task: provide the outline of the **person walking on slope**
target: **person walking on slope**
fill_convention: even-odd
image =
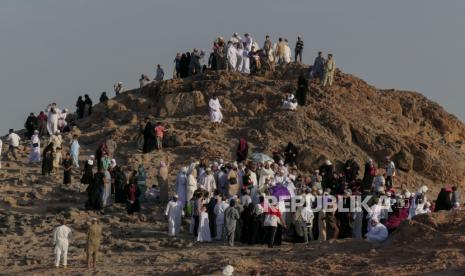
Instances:
[[[54,253],[55,251],[55,268],[59,268],[61,257],[62,257],[64,269],[65,268],[67,267],[67,258],[69,242],[71,235],[72,230],[65,224],[65,219],[61,220],[61,225],[56,228],[55,229],[53,233],[53,242],[55,246]]]
[[[15,130],[11,129],[9,131],[9,136],[8,134],[6,141],[7,139],[8,145],[9,145],[8,150],[5,154],[5,157],[8,157],[10,153],[11,153],[16,162],[17,160],[18,159],[16,153],[18,147],[21,139],[14,131]]]
[[[328,86],[332,86],[334,77],[334,74],[336,67],[332,54],[328,54],[328,58],[324,66],[324,78],[323,85],[324,87]]]
[[[304,43],[301,36],[299,35],[297,39],[297,41],[295,47],[295,62],[296,62],[300,61],[298,62],[302,63],[302,57],[304,45]]]
[[[167,205],[166,209],[165,214],[168,220],[168,235],[174,237],[178,236],[180,231],[181,224],[181,220],[183,215],[183,203],[178,199],[178,195],[174,195],[172,199]]]

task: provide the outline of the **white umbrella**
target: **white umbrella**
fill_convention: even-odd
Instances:
[[[271,157],[265,154],[261,153],[253,153],[251,159],[255,162],[261,162],[274,161]]]

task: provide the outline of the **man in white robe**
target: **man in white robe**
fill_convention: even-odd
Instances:
[[[292,59],[291,52],[291,48],[289,46],[287,39],[285,39],[284,54],[284,60],[285,64],[289,64],[290,63]]]
[[[212,173],[212,172],[211,168],[207,168],[206,171],[206,172],[201,178],[199,183],[199,187],[209,192],[210,195],[212,195],[216,188],[216,184],[214,176]]]
[[[215,205],[214,212],[216,216],[216,240],[222,240],[223,238],[224,218],[224,214],[225,210],[229,207],[229,204],[224,200],[222,199]]]
[[[242,72],[243,68],[243,58],[244,50],[242,44],[238,44],[238,47],[236,53],[237,57],[236,70],[234,71],[238,72]]]
[[[75,135],[74,134],[73,139],[70,145],[70,153],[73,159],[73,165],[75,168],[79,168],[79,154],[80,146],[77,135]]]
[[[55,267],[58,268],[60,263],[61,258],[62,256],[63,261],[63,265],[66,269],[67,265],[67,258],[69,242],[71,235],[72,230],[67,226],[65,224],[65,220],[61,220],[61,225],[56,228],[55,229],[53,233],[53,242],[55,246],[54,252],[55,254]]]
[[[218,124],[222,122],[223,116],[221,111],[222,107],[217,96],[215,94],[212,99],[211,98],[209,102],[210,114],[210,121],[215,124]]]
[[[244,47],[245,45],[244,49],[248,52],[250,52],[252,49],[253,41],[254,43],[252,36],[251,38],[250,34],[247,33],[243,36],[245,37],[244,42]]]
[[[294,96],[293,94],[289,93],[288,94],[286,98],[283,102],[282,108],[286,110],[296,110],[298,105],[297,101]]]
[[[371,207],[368,213],[367,217],[368,221],[368,225],[367,230],[370,231],[374,220],[379,222],[381,215],[382,207],[379,201],[379,198],[374,197],[373,200],[374,204]]]
[[[187,188],[187,201],[190,201],[192,198],[195,191],[198,188],[197,177],[196,163],[192,163],[189,168],[187,173],[188,177]]]
[[[228,40],[231,41],[233,43],[241,43],[242,41],[242,39],[236,31],[231,38]]]
[[[29,157],[29,162],[32,163],[40,163],[41,161],[41,149],[40,144],[39,131],[35,129],[34,134],[31,138],[31,145],[30,143],[31,149]],[[1,156],[1,152],[0,150],[0,154]]]
[[[172,199],[167,205],[166,209],[165,214],[168,220],[168,235],[171,236],[175,237],[179,235],[181,225],[181,221],[183,214],[184,216],[183,209],[184,204],[178,199],[178,195],[174,195]]]
[[[259,185],[258,183],[259,188],[259,192],[262,193],[265,191],[267,187],[266,186],[265,187],[266,179],[270,179],[274,178],[274,172],[271,168],[270,166],[271,164],[270,162],[266,162],[264,166],[260,172]]]
[[[237,67],[237,55],[238,55],[236,46],[231,42],[229,43],[228,44],[227,53],[228,67],[230,72],[235,72]]]
[[[188,169],[187,167],[183,167],[180,172],[177,176],[176,181],[176,190],[178,197],[179,195],[179,200],[182,204],[184,207],[188,200],[187,197],[187,186],[188,182],[187,173]]]
[[[56,104],[52,104],[47,107],[48,116],[47,125],[48,134],[51,135],[58,131],[58,122],[59,114],[61,113],[60,109],[57,108]]]
[[[367,234],[366,233],[366,237],[367,241],[374,243],[381,243],[385,241],[388,237],[388,232],[387,228],[376,219],[372,219],[371,224],[370,223],[371,228]]]
[[[67,126],[66,118],[67,118],[68,113],[68,109],[64,108],[58,115],[58,128],[62,130]]]

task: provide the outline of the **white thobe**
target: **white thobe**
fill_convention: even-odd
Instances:
[[[285,63],[290,63],[292,58],[291,54],[291,50],[289,46],[287,45],[286,44],[284,51],[284,59]]]
[[[171,236],[178,236],[180,229],[182,216],[183,214],[183,209],[184,203],[179,200],[175,201],[170,201],[167,205],[166,209],[165,214],[168,218],[168,235]]]
[[[380,223],[379,222],[376,226],[372,227],[366,235],[367,240],[371,242],[375,242],[380,243],[385,241],[388,237],[388,232],[387,227]]]
[[[242,71],[241,72],[245,74],[250,74],[250,59],[248,55],[249,55],[249,51],[247,50],[243,50],[242,59],[243,63],[242,67]]]
[[[63,265],[67,267],[67,257],[69,242],[69,240],[71,236],[71,230],[68,226],[64,225],[62,225],[56,228],[55,229],[53,235],[53,239],[55,246],[54,253],[55,251],[55,266],[58,267],[60,262],[61,256],[63,256]]]
[[[382,207],[378,204],[374,204],[376,205],[371,206],[371,208],[369,212],[367,217],[368,219],[368,223],[367,230],[370,231],[372,226],[371,225],[372,220],[376,219],[378,222],[380,219]]]
[[[200,188],[204,189],[210,193],[210,194],[214,194],[213,193],[216,188],[216,183],[213,175],[211,174],[204,174],[204,176],[200,179],[199,186]]]
[[[58,128],[58,122],[59,116],[56,110],[53,112],[49,111],[48,114],[47,128],[49,135],[55,134],[57,132]]]
[[[221,240],[223,236],[224,217],[224,213],[225,211],[229,206],[226,202],[222,201],[222,202],[217,203],[214,209],[214,212],[216,216],[216,238],[217,240]]]
[[[221,123],[223,116],[221,111],[222,107],[219,102],[219,99],[210,99],[209,103],[210,111],[210,118],[211,122],[216,123]]]
[[[209,220],[208,213],[204,212],[200,213],[198,233],[197,240],[199,242],[211,242],[211,234],[209,224]]]
[[[272,178],[274,177],[274,173],[272,169],[267,169],[263,168],[260,173],[259,186],[259,190],[262,191],[267,187],[264,187],[266,179],[268,178]]]
[[[32,163],[37,163],[41,161],[41,157],[40,140],[39,136],[36,134],[34,134],[31,138],[31,151],[29,157],[29,162]],[[32,146],[36,143],[37,147]],[[1,155],[1,150],[0,153]]]
[[[188,199],[187,198],[187,186],[188,180],[186,174],[182,172],[180,172],[177,177],[176,180],[176,192],[179,197],[179,201],[182,202],[183,206],[185,205]]]
[[[243,68],[243,56],[244,50],[242,49],[237,49],[236,56],[237,54],[236,71],[238,72],[242,72]]]
[[[237,50],[234,45],[230,45],[227,52],[227,57],[230,69],[230,70],[235,71],[237,67]]]
[[[196,189],[197,191],[197,181],[194,175],[190,174],[188,177],[187,188],[187,200],[191,200],[195,191]]]

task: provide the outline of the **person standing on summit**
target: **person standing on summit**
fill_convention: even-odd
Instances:
[[[324,87],[328,86],[332,86],[334,77],[334,74],[336,67],[332,54],[328,54],[328,58],[324,66],[324,78],[323,85]]]
[[[316,79],[316,78],[320,80],[320,84],[323,83],[324,73],[324,67],[326,62],[321,51],[319,51],[318,54],[319,55],[315,58],[314,63],[312,69],[312,77]]]
[[[302,57],[304,45],[304,43],[301,36],[299,35],[297,39],[297,41],[295,47],[295,62],[299,61],[301,64],[302,60]]]
[[[164,70],[162,69],[160,64],[157,65],[156,75],[154,79],[157,82],[163,81],[164,77]]]

